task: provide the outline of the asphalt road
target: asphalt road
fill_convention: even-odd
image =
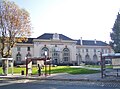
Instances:
[[[15,81],[8,81],[0,83],[0,89],[120,89],[120,83],[116,83],[110,82],[106,83],[108,82],[94,82],[78,81],[58,81],[50,80],[52,81],[48,80],[49,81],[45,80],[34,81],[32,80],[19,80]]]

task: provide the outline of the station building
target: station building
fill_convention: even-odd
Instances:
[[[36,38],[28,38],[28,41],[24,42],[18,43],[16,45],[12,50],[12,56],[16,63],[21,63],[26,61],[25,58],[28,57],[45,57],[45,52],[47,52],[47,56],[51,57],[51,60],[52,64],[61,65],[80,65],[82,63],[98,63],[100,60],[100,52],[103,53],[113,53],[113,51],[111,47],[105,42],[94,40],[84,40],[81,38],[77,40],[72,39],[62,34],[53,33],[55,34],[49,33],[45,33]]]

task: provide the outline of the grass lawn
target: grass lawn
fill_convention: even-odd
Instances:
[[[63,73],[76,74],[89,74],[101,72],[99,71],[94,70],[90,70],[83,68],[72,68],[69,66],[58,66],[54,67],[51,67],[51,72],[52,74],[57,73]],[[20,74],[22,70],[25,72],[26,75],[26,68],[25,67],[19,68],[21,67],[14,67],[13,71],[14,69],[14,73],[19,73]],[[37,67],[32,67],[32,74],[37,74],[38,72],[37,71]],[[0,74],[2,74],[2,69],[0,66]],[[9,69],[9,74],[11,71],[11,69]],[[44,72],[44,69],[42,69],[42,72]],[[47,69],[48,71],[48,68]]]
[[[56,67],[52,67],[52,69],[51,73],[63,73],[76,74],[88,74],[97,73],[101,71],[91,70],[83,68],[72,68],[69,66],[58,66]]]
[[[99,65],[85,65],[85,67],[96,68],[101,68],[101,66]],[[106,65],[106,68],[113,68],[113,66],[111,65]]]
[[[27,69],[25,68],[20,68],[14,67],[13,70],[14,73],[21,73],[22,69],[24,71],[27,72],[25,70]],[[0,74],[4,73],[3,72],[2,67],[0,67]],[[10,67],[8,71],[10,73],[12,73],[12,69]]]
[[[85,65],[85,67],[96,68],[101,68],[101,66],[99,65]]]

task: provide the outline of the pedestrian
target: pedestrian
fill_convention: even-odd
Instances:
[[[7,67],[6,60],[3,60],[2,66],[3,70],[3,74],[6,75],[7,73]]]
[[[38,75],[41,76],[41,67],[38,63]]]

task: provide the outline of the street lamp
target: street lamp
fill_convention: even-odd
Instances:
[[[103,67],[104,65],[102,57],[102,52],[101,51],[97,51],[100,52],[100,59],[101,71],[101,78],[103,78],[103,71],[104,71]]]
[[[47,75],[46,71],[47,73],[47,65],[46,67],[47,63],[46,64],[47,56],[47,51],[45,51],[45,77]]]

